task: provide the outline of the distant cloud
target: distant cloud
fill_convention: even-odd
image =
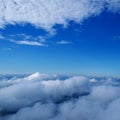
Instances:
[[[0,35],[0,39],[9,41],[10,42],[21,45],[25,45],[38,46],[48,46],[45,39],[46,36],[42,37],[44,36],[37,36],[35,37],[30,35],[24,34],[15,34],[13,35],[11,34],[7,36]]]
[[[58,41],[56,44],[64,45],[69,44],[71,44],[71,42],[64,40],[60,40],[62,41]]]
[[[71,20],[72,20],[79,23],[83,21],[85,19],[91,16],[97,15],[102,12],[106,7],[108,11],[115,12],[120,12],[120,1],[118,0],[36,0],[38,1],[32,0],[1,0],[0,3],[0,27],[4,27],[7,24],[25,23],[29,23],[42,28],[48,31],[52,31],[51,30],[55,24],[61,24],[65,26],[67,26],[68,22]]]
[[[17,44],[23,45],[27,45],[38,46],[47,46],[44,44],[39,42],[33,41],[21,40],[22,41],[11,40],[11,42],[13,42]]]
[[[38,46],[47,46],[51,44],[53,44],[48,41],[46,40],[50,37],[52,36],[49,34],[44,35],[46,36],[33,36],[25,34],[8,34],[10,35],[6,36],[1,35],[0,38],[4,40],[6,40],[13,43],[21,45],[25,45]],[[73,43],[67,40],[61,40],[57,42],[54,44],[64,45],[71,44]]]
[[[100,78],[80,76],[75,76],[53,75],[41,74],[37,72],[36,73],[29,75],[0,75],[0,120],[27,120],[25,119],[34,120],[120,120],[120,114],[119,116],[120,106],[120,78]]]

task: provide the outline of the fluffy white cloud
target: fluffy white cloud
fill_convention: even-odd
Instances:
[[[34,120],[89,120],[118,120],[120,119],[119,115],[120,105],[120,85],[119,78],[99,78],[92,78],[80,76],[65,76],[51,75],[41,74],[37,72],[37,73],[27,76],[24,75],[22,76],[13,75],[13,77],[10,75],[4,75],[0,76],[0,111],[0,120],[27,120],[25,119]],[[93,82],[93,79],[94,79],[95,82]]]
[[[68,24],[68,21],[72,20],[76,22],[81,22],[85,19],[91,16],[96,15],[98,15],[106,6],[110,11],[119,12],[120,10],[120,1],[118,0],[36,0],[38,1],[32,0],[0,0],[0,26],[2,27],[7,24],[25,23],[29,23],[47,30],[49,30],[56,24],[61,24],[65,26]]]
[[[82,18],[86,16],[90,13],[94,13],[93,4],[92,5],[89,1],[85,1],[71,0],[72,1],[66,0],[55,0],[57,1],[51,0],[36,0],[38,1],[30,0],[32,1],[24,0],[7,0],[3,1],[1,0],[0,3],[1,1],[0,11],[1,11],[0,15],[1,19],[1,26],[4,25],[3,23],[7,24],[8,23],[14,24],[16,22],[27,22],[47,29],[51,28],[54,24],[58,23],[59,24],[66,24],[66,20],[72,19],[78,21]],[[88,6],[89,5],[91,6]]]

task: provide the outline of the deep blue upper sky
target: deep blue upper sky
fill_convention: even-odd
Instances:
[[[74,74],[99,75],[110,75],[119,76],[120,68],[120,14],[108,12],[104,12],[98,16],[90,17],[81,23],[77,23],[73,21],[70,21],[68,26],[64,27],[61,25],[54,25],[55,32],[53,34],[45,31],[44,29],[38,28],[33,25],[29,24],[23,24],[7,25],[3,28],[0,29],[1,36],[0,49],[0,73],[29,73],[38,71],[43,73],[47,73]],[[30,40],[28,41],[38,40],[40,38],[41,43],[46,44],[45,46],[37,45],[29,45],[25,43],[18,43],[15,41]]]

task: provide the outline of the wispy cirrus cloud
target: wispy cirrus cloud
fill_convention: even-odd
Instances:
[[[66,40],[62,40],[57,42],[56,43],[56,44],[63,45],[72,44],[72,42]]]
[[[7,36],[0,35],[0,39],[14,43],[19,45],[23,45],[38,46],[48,46],[44,37],[40,36],[35,36],[35,37],[30,35],[22,34],[15,34],[13,35],[11,34]]]
[[[36,41],[32,41],[22,40],[18,41],[14,40],[10,40],[11,42],[21,45],[26,45],[39,46],[48,46],[44,44]]]
[[[49,34],[44,35],[46,36],[35,36],[24,34],[10,34],[6,36],[3,36],[1,33],[0,39],[9,41],[10,42],[20,45],[24,45],[37,46],[47,46],[52,44],[65,45],[71,44],[73,43],[68,40],[60,40],[56,42],[55,41],[53,42],[49,42],[47,39],[52,36]]]

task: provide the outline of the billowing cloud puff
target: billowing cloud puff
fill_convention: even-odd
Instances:
[[[41,74],[37,72],[37,73],[30,75],[24,75],[20,76],[14,75],[1,75],[0,80],[0,120],[27,120],[25,119],[34,120],[119,120],[120,118],[119,114],[120,106],[120,85],[119,78],[93,78],[81,76],[50,75],[42,74]]]
[[[69,23],[67,22],[72,20],[79,23],[83,21],[85,19],[91,16],[97,15],[106,8],[110,11],[115,12],[120,12],[120,1],[118,0],[36,0],[38,1],[32,0],[0,0],[0,26],[2,27],[6,25],[7,24],[26,23],[29,23],[47,30],[50,30],[56,24],[61,24],[65,26]]]

